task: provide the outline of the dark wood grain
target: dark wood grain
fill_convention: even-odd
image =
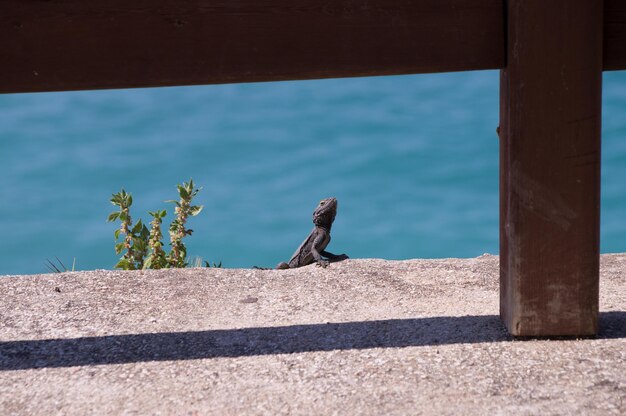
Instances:
[[[507,67],[501,71],[501,107],[500,111],[501,169],[500,177],[501,225],[500,239],[501,271],[501,317],[512,334],[524,336],[590,335],[597,333],[599,265],[600,158],[602,56],[602,0],[508,0],[508,46]]]
[[[604,62],[603,66],[605,70],[626,70],[626,0],[605,0],[604,27]]]
[[[501,0],[332,0],[58,0],[0,0],[0,92],[17,92],[182,85],[395,74],[499,68],[504,65],[502,4]]]

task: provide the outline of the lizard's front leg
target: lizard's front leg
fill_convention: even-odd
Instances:
[[[328,266],[329,262],[328,260],[323,259],[317,248],[321,248],[320,252],[324,253],[323,249],[327,243],[327,236],[324,232],[320,232],[316,237],[311,247],[311,253],[316,262],[317,266],[325,268]]]
[[[322,257],[315,247],[311,247],[311,253],[313,256],[316,262],[317,266],[319,266],[325,268],[329,265],[329,261],[322,258]]]

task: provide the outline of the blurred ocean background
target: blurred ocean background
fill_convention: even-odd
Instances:
[[[168,209],[165,225],[172,219],[173,206],[162,201],[177,198],[176,184],[191,178],[203,188],[195,201],[206,209],[188,222],[195,234],[187,239],[188,254],[230,267],[273,266],[288,259],[312,227],[311,213],[320,199],[334,195],[340,202],[329,251],[357,258],[379,257],[387,259],[469,257],[498,252],[498,139],[495,132],[498,121],[498,71],[483,71],[426,75],[147,89],[0,95],[0,274],[47,273],[44,262],[57,257],[69,268],[75,258],[76,270],[111,269],[119,258],[113,250],[115,224],[105,221],[114,208],[109,202],[111,194],[123,188],[133,194],[132,218],[149,222],[148,210]],[[604,73],[601,252],[626,252],[626,71]]]

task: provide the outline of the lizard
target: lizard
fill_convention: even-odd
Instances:
[[[332,225],[336,216],[338,203],[336,198],[331,197],[321,200],[313,213],[313,220],[314,226],[311,232],[294,253],[288,262],[282,262],[277,265],[276,269],[286,269],[302,267],[314,263],[321,267],[327,267],[330,261],[336,261],[349,258],[346,254],[336,255],[325,250],[331,240],[330,233]]]

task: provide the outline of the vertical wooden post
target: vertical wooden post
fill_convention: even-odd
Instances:
[[[500,245],[501,263],[500,315],[512,335],[526,336],[590,335],[597,333],[598,326],[601,99],[602,64],[603,0],[509,0],[507,6],[507,63],[501,74],[500,99]]]

